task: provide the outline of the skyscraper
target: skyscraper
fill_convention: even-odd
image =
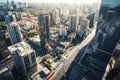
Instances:
[[[80,31],[83,31],[89,29],[89,20],[88,20],[84,18],[82,19],[80,19]]]
[[[40,33],[41,43],[41,47],[44,48],[46,43],[49,43],[50,37],[50,17],[48,13],[45,13],[41,12],[41,14],[40,12],[38,16],[39,24]]]
[[[78,24],[78,19],[77,15],[71,15],[70,17],[70,21],[69,30],[73,32],[77,32],[76,31]]]
[[[95,14],[93,14],[95,13],[91,14],[87,17],[89,20],[89,28],[93,28],[94,26],[94,18]]]
[[[14,44],[22,41],[23,37],[20,31],[20,28],[18,24],[17,23],[13,23],[13,22],[9,24],[7,24],[7,28],[9,35],[11,43],[12,44]]]
[[[61,23],[60,22],[60,18],[59,11],[57,10],[55,10],[55,24]]]
[[[55,13],[54,12],[50,12],[50,20],[51,24],[55,23]]]

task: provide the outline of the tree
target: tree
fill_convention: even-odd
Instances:
[[[53,58],[54,57],[49,54],[45,55],[44,58],[45,60]]]

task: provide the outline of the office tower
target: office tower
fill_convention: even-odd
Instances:
[[[35,51],[31,48],[29,44],[25,42],[20,42],[18,43],[8,47],[8,51],[9,50],[13,61],[16,68],[20,70],[24,73],[26,73],[32,68],[36,66],[36,55]],[[32,73],[35,69],[36,71],[36,67],[33,71],[32,69]]]
[[[14,80],[13,74],[12,73],[9,69],[5,67],[5,68],[0,69],[0,80]]]
[[[80,19],[80,31],[84,31],[88,29],[89,27],[89,20],[88,20],[84,18],[82,19]],[[78,30],[78,29],[77,28],[77,30]]]
[[[49,43],[50,37],[50,17],[48,13],[47,13],[42,12],[38,14],[39,28],[40,26],[39,30],[40,28],[40,33],[41,43],[41,47],[44,48],[46,43]]]
[[[59,11],[57,10],[53,11],[55,12],[55,24],[61,23],[60,22],[60,18]]]
[[[51,24],[55,23],[55,13],[54,12],[50,12],[50,20]]]
[[[116,44],[120,38],[119,35],[120,37],[120,25],[119,27],[120,23],[120,8],[118,0],[102,0],[102,4],[101,5],[99,17],[102,20],[98,22],[96,34],[94,38],[94,40],[92,44],[93,46],[93,48],[95,48],[94,52],[93,52],[91,57],[94,58],[95,58],[93,61],[93,59],[87,61],[91,61],[89,63],[91,64],[92,61],[92,67],[88,67],[94,72],[90,73],[92,74],[90,75],[95,77],[94,80],[96,77],[96,80],[100,80],[104,80],[104,79],[103,79],[102,78],[105,72],[105,70],[108,70],[108,67],[106,67],[109,62],[110,58],[113,56],[113,52]],[[105,79],[105,80],[113,80],[112,78],[115,74],[117,73],[113,73],[112,77],[110,78],[109,79]],[[93,62],[96,62],[97,62],[97,60],[101,61],[99,62],[98,63],[100,64],[97,64],[95,63],[93,68]],[[94,43],[97,43],[98,45],[99,46],[95,47]],[[96,76],[94,76],[95,74],[97,74],[100,73],[100,75]],[[97,70],[98,67],[102,69]],[[119,80],[120,79],[116,79],[114,80]],[[95,70],[95,66],[97,66],[96,68]],[[102,62],[101,64],[100,62],[101,62]],[[119,71],[118,69],[117,71]],[[100,72],[97,72],[98,71]],[[96,59],[96,61],[95,60]]]
[[[22,41],[23,37],[20,31],[20,28],[18,24],[17,23],[13,23],[13,22],[9,24],[7,24],[7,28],[9,35],[11,43],[12,44],[14,44]]]
[[[93,28],[94,26],[94,18],[95,14],[94,13],[89,15],[88,15],[87,19],[89,19],[89,28]]]
[[[78,24],[78,19],[77,15],[71,15],[70,17],[70,21],[69,30],[72,32],[76,32]]]

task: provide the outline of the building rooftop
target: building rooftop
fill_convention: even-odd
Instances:
[[[34,51],[30,46],[28,43],[21,41],[23,42],[20,42],[11,46],[8,47],[8,49],[11,53],[12,55],[12,52],[17,51],[18,51],[21,56],[23,56],[30,53]]]
[[[35,42],[40,42],[41,41],[39,35],[37,35],[28,39]]]

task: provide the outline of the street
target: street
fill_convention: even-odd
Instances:
[[[79,57],[79,59],[82,57],[83,54],[79,56],[77,56],[80,50],[83,49],[84,47],[87,46],[89,43],[94,37],[95,36],[95,32],[96,32],[96,27],[93,28],[90,34],[87,36],[87,38],[75,47],[69,52],[71,54],[67,55],[65,58],[65,59],[63,58],[62,62],[63,62],[64,65],[58,73],[54,79],[54,80],[60,80],[63,75],[66,76],[65,74],[67,72],[69,73],[69,71],[67,71],[70,67],[72,62],[73,62],[76,56]],[[79,62],[79,60],[77,60],[77,63]],[[81,52],[84,53],[84,52]],[[74,66],[74,63],[73,66]],[[68,57],[68,58],[67,58]],[[66,59],[67,58],[67,59]],[[68,76],[67,76],[68,77]]]

